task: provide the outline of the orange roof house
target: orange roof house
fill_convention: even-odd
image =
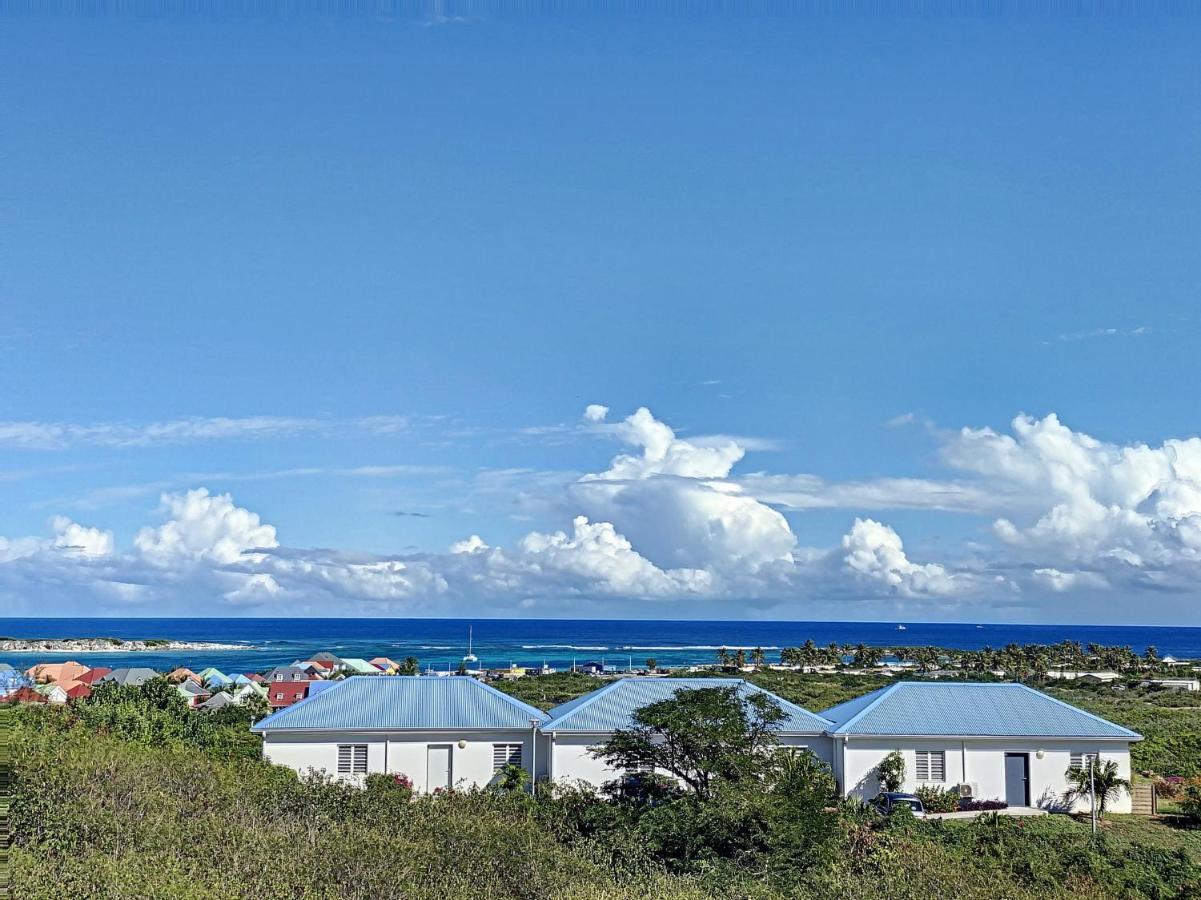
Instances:
[[[176,683],[191,679],[199,682],[199,678],[193,671],[186,667],[180,666],[166,675],[169,682]]]
[[[35,682],[47,683],[73,682],[89,671],[89,667],[75,661],[67,661],[62,663],[51,663],[37,664],[26,671],[26,675]]]

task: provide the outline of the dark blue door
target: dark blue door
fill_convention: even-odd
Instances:
[[[1022,753],[1005,753],[1005,771],[1006,801],[1009,806],[1029,806],[1028,782],[1029,778],[1028,767],[1028,754]]]

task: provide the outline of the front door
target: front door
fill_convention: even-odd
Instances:
[[[1011,807],[1019,806],[1024,807],[1029,806],[1029,758],[1027,753],[1005,753],[1005,767],[1006,802]]]
[[[452,785],[451,745],[447,744],[431,745],[427,747],[427,790],[431,792],[438,788],[449,789]]]

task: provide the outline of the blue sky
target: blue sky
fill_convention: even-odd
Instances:
[[[1201,214],[1201,76],[1194,17],[596,17],[474,17],[455,22],[383,17],[9,18],[0,39],[10,75],[0,145],[6,171],[0,331],[0,611],[137,614],[207,608],[218,614],[656,615],[1003,620],[1194,621],[1201,567],[1201,463],[1196,400]],[[675,432],[660,460],[652,446],[663,423]],[[639,460],[636,477],[618,476],[620,454]],[[474,534],[488,547],[447,553]]]

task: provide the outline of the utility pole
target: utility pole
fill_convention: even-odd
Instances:
[[[1095,754],[1089,754],[1089,764],[1090,788],[1091,812],[1091,824],[1092,840],[1095,846],[1097,831],[1097,814],[1095,784],[1095,762],[1096,758]]]

